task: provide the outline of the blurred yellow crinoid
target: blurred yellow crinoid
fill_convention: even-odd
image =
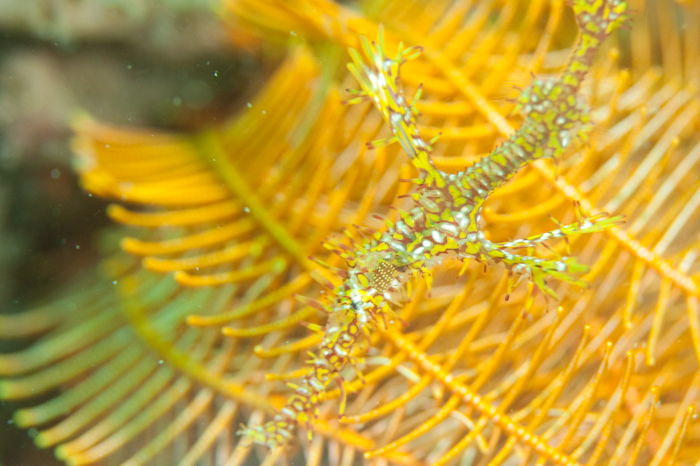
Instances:
[[[386,301],[397,317],[378,324],[348,349],[358,370],[343,367],[335,384],[318,391],[318,412],[297,420],[300,429],[271,450],[236,435],[241,423],[251,430],[276,417],[307,374],[324,336],[320,332],[337,322],[323,313],[347,271],[345,260],[370,239],[397,224],[427,189],[404,180],[440,181],[420,176],[427,162],[411,163],[402,145],[366,142],[392,139],[392,129],[370,100],[345,90],[359,87],[346,68],[348,46],[360,50],[360,37],[377,38],[380,24],[384,26],[383,51],[394,58],[400,44],[422,47],[422,54],[401,66],[401,89],[410,97],[423,85],[419,100],[410,102],[416,130],[426,142],[441,134],[429,149],[433,168],[448,179],[501,146],[526,120],[516,111],[521,90],[561,75],[576,40],[575,18],[564,0],[505,1],[391,0],[224,0],[218,9],[236,44],[270,43],[288,52],[257,98],[222,126],[192,136],[112,127],[83,117],[75,121],[77,166],[86,191],[118,201],[107,213],[126,227],[120,251],[105,258],[97,274],[61,298],[21,314],[0,317],[0,338],[36,336],[36,343],[23,352],[0,355],[0,399],[11,400],[54,394],[15,413],[17,426],[37,429],[36,442],[70,464],[176,465],[303,464],[647,465],[698,464],[700,429],[694,419],[694,403],[700,399],[700,292],[697,281],[700,214],[700,105],[697,82],[700,67],[700,3],[631,0],[629,30],[615,31],[602,45],[579,92],[587,106],[588,138],[564,144],[562,158],[532,162],[487,197],[479,230],[490,244],[513,244],[568,224],[585,231],[588,217],[627,215],[627,223],[546,243],[529,244],[518,253],[556,262],[567,256],[591,269],[572,268],[575,279],[520,284],[508,293],[509,275],[503,265],[454,257],[431,266],[432,284],[429,292],[426,273],[400,264],[374,264],[387,284],[403,272],[406,285],[387,291]],[[580,18],[600,2],[572,2]],[[338,420],[338,399],[347,397],[344,417]],[[329,253],[321,244],[325,241],[341,254]]]

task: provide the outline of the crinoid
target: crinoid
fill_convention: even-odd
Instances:
[[[698,181],[700,105],[696,84],[700,29],[696,23],[678,26],[683,17],[700,16],[700,5],[628,3],[652,22],[647,26],[628,21],[630,34],[613,31],[626,18],[624,1],[536,1],[493,2],[374,0],[344,6],[328,0],[224,0],[221,10],[236,42],[288,43],[289,52],[261,93],[225,125],[194,135],[114,128],[84,117],[75,121],[77,168],[86,191],[116,200],[108,215],[125,226],[120,251],[111,251],[96,274],[59,299],[21,314],[0,316],[0,337],[37,337],[26,351],[0,355],[0,398],[9,400],[52,395],[17,411],[13,422],[36,433],[35,442],[70,464],[175,465],[307,464],[620,465],[696,464],[700,455],[693,403],[700,399],[700,291],[697,285],[700,188]],[[582,38],[571,56],[575,20]]]

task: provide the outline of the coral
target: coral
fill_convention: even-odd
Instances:
[[[38,429],[35,442],[71,464],[242,464],[256,454],[267,464],[304,459],[306,464],[352,464],[357,461],[405,464],[670,464],[696,464],[698,431],[692,413],[700,391],[697,267],[697,129],[700,107],[694,81],[698,54],[697,27],[689,24],[683,37],[675,32],[677,17],[659,9],[654,30],[632,23],[630,33],[607,40],[580,91],[590,106],[590,135],[585,145],[567,144],[558,166],[544,159],[530,163],[484,200],[482,235],[491,244],[519,246],[521,237],[536,241],[553,228],[587,229],[581,211],[597,220],[602,211],[628,216],[628,223],[569,238],[567,242],[530,244],[528,255],[556,263],[564,255],[592,268],[547,282],[549,301],[535,295],[533,283],[516,286],[505,301],[510,276],[503,266],[447,260],[435,267],[430,293],[425,278],[407,273],[412,292],[397,289],[392,310],[408,327],[381,321],[354,353],[362,378],[350,367],[341,371],[341,389],[319,391],[319,417],[303,423],[313,435],[274,449],[258,448],[234,435],[241,420],[249,430],[278,415],[295,389],[279,382],[309,378],[308,354],[325,338],[317,332],[329,325],[323,312],[343,285],[343,259],[320,248],[323,240],[351,260],[374,237],[398,227],[408,211],[443,180],[478,161],[526,124],[512,99],[561,72],[567,61],[574,19],[562,13],[564,2],[362,2],[350,7],[323,0],[229,0],[221,8],[226,21],[270,42],[289,42],[289,54],[262,91],[226,124],[192,135],[111,127],[84,117],[75,121],[77,166],[86,191],[116,200],[109,217],[127,226],[119,250],[110,252],[99,271],[61,298],[17,316],[0,316],[0,337],[39,337],[26,351],[0,356],[0,398],[21,399],[61,390],[58,395],[18,411],[13,420],[21,427]],[[422,82],[421,100],[409,104],[422,114],[413,133],[432,140],[429,159],[415,155],[411,164],[400,146],[365,142],[392,139],[393,132],[371,102],[341,105],[356,80],[344,71],[346,47],[358,48],[360,36],[377,37],[380,23],[385,25],[384,45],[368,52],[394,54],[400,41],[424,52],[401,66],[401,88],[411,96]],[[371,264],[382,289],[401,272],[393,260]],[[650,56],[648,44],[665,38],[661,56]],[[343,419],[337,420],[337,400],[348,395]],[[629,7],[646,14],[645,6],[633,1]],[[673,6],[697,14],[700,6]],[[581,278],[589,287],[571,286]]]

